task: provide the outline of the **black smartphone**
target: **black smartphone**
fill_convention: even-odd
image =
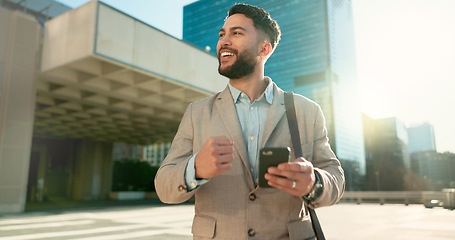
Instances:
[[[267,172],[268,168],[272,166],[276,166],[281,163],[285,162],[289,162],[290,158],[290,148],[288,147],[285,147],[281,148],[262,148],[259,153],[259,187],[265,188],[269,188],[272,186],[268,185],[267,181],[264,176]]]

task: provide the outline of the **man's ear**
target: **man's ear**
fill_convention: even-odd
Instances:
[[[259,45],[261,46],[260,52],[260,56],[267,58],[271,55],[272,51],[272,47],[270,43],[266,41],[263,41],[265,42],[261,42],[263,43]]]

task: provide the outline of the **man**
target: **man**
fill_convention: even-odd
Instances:
[[[161,200],[166,203],[182,203],[195,195],[195,215],[192,228],[194,239],[245,239],[249,238],[262,239],[312,239],[314,235],[311,224],[305,210],[307,205],[313,208],[335,204],[340,198],[344,190],[344,175],[339,162],[329,146],[324,118],[320,107],[315,103],[299,95],[295,95],[294,99],[304,157],[269,168],[265,176],[271,188],[262,188],[257,186],[258,162],[258,154],[261,147],[292,147],[290,132],[285,112],[284,99],[284,92],[274,84],[270,78],[264,76],[264,64],[273,52],[280,39],[280,30],[278,25],[263,9],[243,4],[237,4],[230,9],[224,25],[219,32],[217,49],[219,64],[219,73],[229,78],[229,83],[225,90],[205,99],[190,104],[184,115],[168,155],[158,172],[155,180],[156,190]]]

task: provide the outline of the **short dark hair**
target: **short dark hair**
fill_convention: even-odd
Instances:
[[[273,50],[279,42],[281,37],[281,31],[279,26],[277,22],[271,18],[270,14],[263,9],[258,7],[246,4],[235,4],[228,12],[227,18],[235,14],[243,14],[252,20],[256,29],[258,29],[262,31],[266,34],[269,40]]]

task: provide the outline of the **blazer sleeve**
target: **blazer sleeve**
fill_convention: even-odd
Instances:
[[[323,193],[317,200],[309,205],[313,208],[332,205],[340,200],[344,192],[345,186],[345,181],[344,172],[339,161],[330,146],[327,131],[325,119],[321,108],[317,105],[314,122],[314,129],[313,154],[312,162],[315,169],[321,176],[323,184]]]
[[[164,160],[155,177],[155,187],[157,194],[161,201],[165,203],[176,204],[184,202],[191,198],[194,194],[195,191],[188,192],[185,182],[185,173],[186,167],[193,153],[193,146],[194,136],[192,116],[192,104],[190,104],[185,112],[173,141],[170,151]]]

